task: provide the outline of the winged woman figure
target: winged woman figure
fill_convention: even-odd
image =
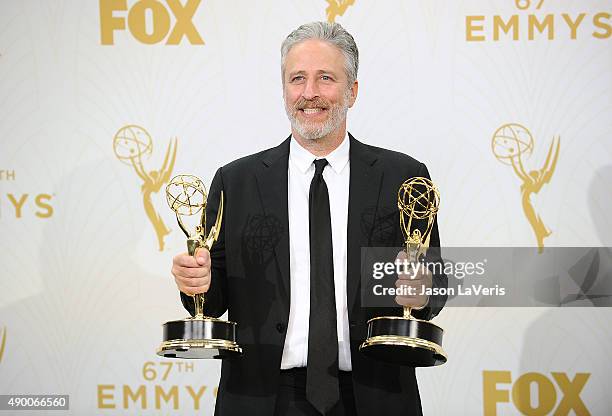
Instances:
[[[345,12],[348,7],[354,4],[355,0],[326,0],[329,5],[326,9],[327,18],[329,22],[335,22],[335,18],[338,16],[342,16]]]
[[[547,157],[544,166],[538,170],[531,170],[528,174],[525,170],[520,157],[510,159],[512,166],[516,174],[523,182],[521,186],[522,203],[523,209],[527,218],[535,233],[538,245],[538,252],[542,253],[544,245],[543,242],[545,238],[549,236],[551,232],[545,225],[539,214],[536,213],[531,201],[531,195],[536,194],[540,191],[544,184],[548,183],[551,179],[555,169],[559,153],[560,143],[560,137],[554,137],[551,143]]]
[[[153,204],[151,200],[151,194],[159,192],[162,186],[170,180],[176,157],[177,142],[176,137],[169,142],[164,161],[161,169],[147,172],[144,167],[140,157],[130,159],[135,170],[138,175],[143,181],[141,189],[145,211],[155,230],[157,235],[159,252],[164,249],[164,239],[171,231],[165,224],[160,215],[156,212]]]

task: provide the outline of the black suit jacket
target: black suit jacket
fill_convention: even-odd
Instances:
[[[211,183],[206,216],[212,224],[217,213],[220,191],[224,192],[225,210],[219,239],[212,248],[212,282],[206,297],[205,314],[217,317],[228,311],[229,320],[237,322],[237,341],[243,349],[243,357],[223,362],[215,411],[215,415],[273,415],[282,354],[289,315],[290,293],[288,208],[288,172],[289,138],[276,147],[237,160],[219,169]],[[365,357],[357,348],[366,339],[367,321],[374,316],[401,315],[401,308],[389,309],[365,308],[361,306],[360,286],[361,248],[371,246],[403,246],[397,207],[397,192],[402,182],[414,176],[429,176],[426,166],[407,155],[363,144],[350,136],[350,175],[347,256],[347,295],[351,345],[352,373],[356,405],[360,415],[421,415],[421,407],[414,369],[386,364]],[[431,298],[427,308],[416,313],[420,318],[430,319],[442,309],[445,299]],[[183,305],[193,316],[194,308],[192,298],[181,293]],[[438,228],[435,224],[429,245],[439,246]],[[445,286],[445,281],[434,275],[434,286]]]

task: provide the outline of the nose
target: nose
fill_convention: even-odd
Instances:
[[[303,98],[308,100],[312,100],[314,98],[319,96],[319,91],[316,79],[312,78],[310,78],[306,80],[303,93],[302,94]]]

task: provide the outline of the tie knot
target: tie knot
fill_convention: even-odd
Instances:
[[[322,175],[322,173],[325,167],[328,163],[329,162],[325,159],[316,159],[318,160],[314,160],[315,168],[315,177],[318,175]]]

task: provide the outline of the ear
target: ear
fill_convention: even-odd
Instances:
[[[356,79],[353,84],[350,88],[351,93],[351,97],[349,101],[349,108],[351,108],[354,104],[356,100],[358,92],[358,82]]]

